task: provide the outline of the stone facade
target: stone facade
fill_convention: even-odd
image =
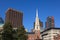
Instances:
[[[57,37],[54,38],[54,36],[56,36],[58,34],[60,34],[60,28],[51,28],[47,29],[42,32],[41,31],[42,39],[45,40],[53,40]],[[58,36],[58,38],[59,38],[59,37]]]

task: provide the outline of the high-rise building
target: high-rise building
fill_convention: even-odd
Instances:
[[[4,22],[1,16],[0,18],[0,24],[3,24]]]
[[[47,16],[47,20],[45,24],[46,24],[46,28],[54,27],[55,25],[54,21],[54,17],[53,16],[49,16],[48,18]]]
[[[0,31],[4,30],[3,29],[4,21],[2,18],[2,17],[0,17]]]
[[[0,27],[2,27],[4,23],[4,19],[3,21],[2,17],[0,17]]]
[[[9,8],[6,13],[5,22],[9,21],[12,25],[13,28],[15,28],[19,27],[23,25],[23,13],[19,11],[15,10],[11,8]]]

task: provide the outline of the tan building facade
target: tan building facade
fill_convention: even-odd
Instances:
[[[40,34],[42,35],[42,39],[45,40],[54,40],[54,36],[57,36],[55,35],[60,34],[60,28],[50,28],[45,30]]]

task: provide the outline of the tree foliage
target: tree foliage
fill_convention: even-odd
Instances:
[[[13,40],[17,40],[17,30],[13,30]]]
[[[27,40],[27,37],[26,32],[24,26],[20,26],[17,30],[18,40]]]
[[[6,22],[3,27],[2,38],[2,40],[13,40],[13,34],[12,33],[13,29],[10,23],[11,22]]]
[[[12,26],[11,26],[10,22],[6,22],[3,27],[2,38],[2,40],[27,40],[27,37],[26,32],[24,26],[20,26],[20,27],[16,29],[18,30],[13,30]]]

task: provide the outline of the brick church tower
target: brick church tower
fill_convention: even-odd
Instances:
[[[32,31],[33,32],[28,32],[28,40],[41,40],[40,29],[41,31],[40,26],[38,15],[38,9],[36,9],[36,14],[35,25]]]
[[[36,36],[35,35],[36,39],[40,39],[41,38],[40,31],[40,26],[38,14],[38,9],[36,9],[36,14],[35,25],[33,31],[34,33],[35,31],[35,34]]]

